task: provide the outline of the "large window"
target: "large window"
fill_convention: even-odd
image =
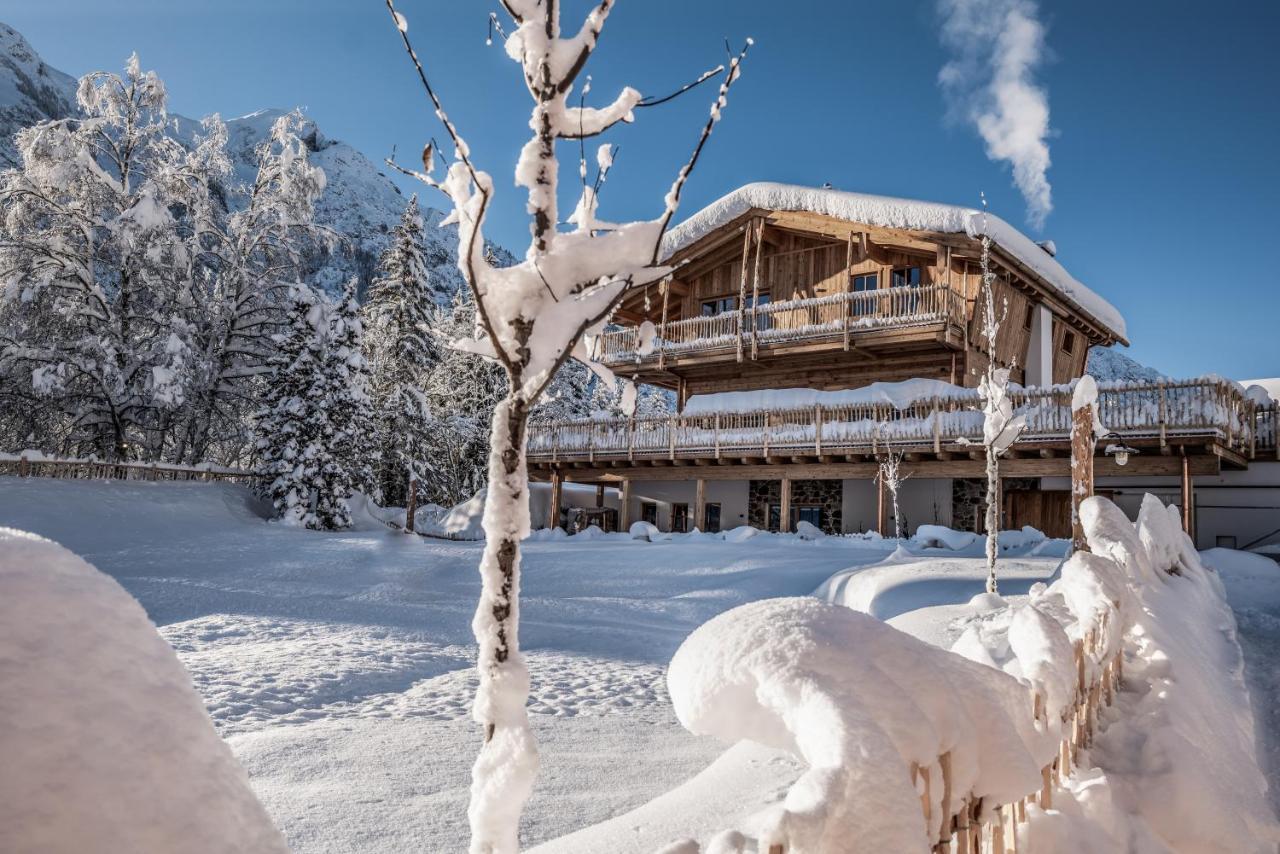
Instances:
[[[854,293],[870,293],[878,290],[878,273],[855,275],[852,281],[852,289]],[[866,298],[855,298],[852,305],[852,313],[855,315],[874,314],[878,303],[873,296]]]
[[[737,310],[737,301],[735,297],[724,297],[718,299],[703,301],[701,305],[701,312],[702,316],[714,316],[725,313],[730,313]]]
[[[918,267],[904,267],[893,269],[891,276],[891,287],[910,287],[917,288],[921,286],[922,282],[922,268]]]
[[[920,267],[893,268],[891,276],[891,287],[917,289],[921,287],[922,280]],[[913,313],[917,310],[919,303],[919,295],[911,294],[904,300],[891,300],[891,312]]]
[[[715,533],[721,531],[721,505],[718,503],[707,503],[705,506],[705,518],[706,532],[711,533]]]

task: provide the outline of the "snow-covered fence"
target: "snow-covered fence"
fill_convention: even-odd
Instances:
[[[872,291],[839,293],[826,296],[765,303],[736,311],[661,323],[656,328],[651,324],[606,332],[601,339],[601,360],[610,367],[670,355],[734,350],[740,343],[760,345],[839,338],[852,331],[910,327],[946,322],[963,323],[960,311],[962,300],[958,293],[943,284],[923,287],[899,287]],[[643,340],[646,331],[653,333],[651,340]]]
[[[782,599],[751,603],[716,617],[690,635],[671,662],[668,684],[677,716],[688,729],[732,742],[743,738],[792,752],[810,765],[779,805],[758,816],[755,850],[763,854],[819,854],[854,851],[1011,852],[1033,844],[1028,818],[1049,808],[1097,733],[1100,709],[1112,703],[1123,676],[1124,639],[1138,619],[1146,591],[1172,584],[1170,576],[1184,576],[1201,586],[1212,583],[1175,513],[1148,494],[1135,525],[1111,502],[1095,496],[1081,510],[1091,552],[1078,552],[1063,564],[1056,580],[1021,606],[1002,606],[971,625],[950,651],[925,643],[866,614],[813,599]],[[694,854],[699,847],[689,842],[679,851]]]
[[[48,477],[64,479],[105,479],[151,481],[223,481],[250,484],[259,476],[253,472],[204,464],[193,466],[184,466],[161,463],[139,463],[105,462],[90,458],[52,458],[37,452],[19,454],[0,454],[0,475],[15,475],[21,477]]]
[[[769,410],[716,412],[552,422],[532,425],[528,442],[529,458],[542,461],[706,457],[808,453],[818,455],[843,452],[879,453],[888,448],[939,451],[960,437],[981,442],[983,421],[977,390],[957,389],[952,395],[917,398],[908,404],[874,402]],[[1102,385],[1097,402],[1099,416],[1109,431],[1124,440],[1211,437],[1241,454],[1251,455],[1259,445],[1260,410],[1232,382],[1210,379]],[[1019,443],[1066,441],[1071,433],[1071,391],[1070,387],[1011,391],[1015,412],[1027,419]],[[1270,435],[1274,437],[1275,410],[1271,410]]]

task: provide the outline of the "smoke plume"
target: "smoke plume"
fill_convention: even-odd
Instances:
[[[1046,175],[1051,160],[1047,139],[1050,135],[1048,93],[1033,78],[1043,58],[1045,29],[1039,18],[1035,0],[938,0],[942,19],[941,41],[953,54],[939,74],[939,82],[947,97],[950,117],[972,124],[985,142],[988,157],[1011,164],[1014,180],[1028,206],[1028,220],[1039,229],[1052,208],[1051,187]]]

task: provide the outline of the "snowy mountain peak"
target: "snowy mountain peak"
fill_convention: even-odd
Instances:
[[[18,130],[37,122],[66,116],[74,111],[77,82],[74,78],[47,65],[19,32],[0,22],[0,167],[16,163],[16,150],[11,139]]]
[[[403,213],[407,200],[397,186],[365,155],[348,144],[325,135],[313,121],[307,119],[302,134],[313,163],[325,171],[326,189],[317,203],[316,220],[346,238],[342,246],[314,262],[310,275],[315,283],[331,293],[339,294],[345,281],[354,276],[366,288],[391,232]],[[0,22],[0,169],[18,164],[13,138],[17,131],[38,122],[72,116],[77,112],[75,96],[77,79],[47,65],[19,32]],[[439,226],[444,214],[424,206],[422,212],[426,228],[423,248],[433,289],[442,303],[464,282],[456,266],[456,228]],[[229,154],[239,181],[252,183],[256,167],[255,147],[267,138],[274,122],[288,111],[270,107],[227,120]],[[187,145],[204,131],[199,121],[170,113],[174,137]],[[494,246],[499,263],[515,263],[509,252]]]

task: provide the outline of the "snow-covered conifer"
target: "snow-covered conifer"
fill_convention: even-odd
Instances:
[[[425,388],[430,373],[442,360],[442,344],[430,331],[436,312],[422,251],[423,223],[416,195],[412,197],[384,255],[364,306],[365,328],[365,350],[371,372],[371,393],[378,457],[375,481],[381,502],[391,506],[409,506],[409,489],[415,489],[414,501],[425,499],[428,480],[432,479],[433,467],[426,451],[433,424]]]
[[[298,285],[291,289],[284,331],[278,334],[277,348],[268,361],[272,372],[267,380],[262,409],[257,418],[258,444],[266,495],[272,502],[278,516],[289,523],[318,527],[314,511],[323,468],[329,461],[326,449],[327,433],[331,432],[328,415],[323,409],[325,388],[322,373],[325,363],[328,316],[323,301],[305,286]]]

